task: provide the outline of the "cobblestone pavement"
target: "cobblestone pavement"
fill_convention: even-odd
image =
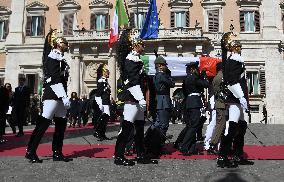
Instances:
[[[0,181],[7,182],[19,181],[28,182],[38,181],[43,182],[48,181],[55,182],[72,181],[76,182],[107,181],[165,181],[169,182],[174,181],[205,181],[228,182],[232,181],[241,182],[265,181],[284,182],[284,160],[256,160],[254,166],[241,166],[235,169],[221,169],[216,167],[216,161],[212,160],[159,160],[159,165],[136,165],[132,167],[115,166],[112,159],[106,159],[79,157],[68,163],[53,162],[50,157],[44,157],[44,162],[41,164],[31,164],[22,157],[0,157]],[[284,145],[284,125],[276,125],[250,124],[249,127],[265,145]],[[68,133],[65,137],[64,144],[87,144],[86,140],[81,137],[84,136],[91,144],[99,143],[92,135],[93,132],[90,128],[83,131]],[[116,136],[119,129],[119,126],[112,126],[108,128],[107,135],[114,140],[101,143],[115,144]],[[174,138],[170,140],[173,142],[184,125],[178,124],[170,125],[169,132]],[[246,144],[260,145],[258,142],[248,130],[246,136]],[[52,138],[46,136],[41,143],[50,143]],[[32,125],[25,128],[31,130]]]

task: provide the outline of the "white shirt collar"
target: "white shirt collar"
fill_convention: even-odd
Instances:
[[[139,56],[140,54],[133,50],[127,55],[126,59],[136,62],[142,62],[142,61]]]

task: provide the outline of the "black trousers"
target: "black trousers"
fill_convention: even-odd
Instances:
[[[96,129],[95,129],[97,133],[101,136],[105,136],[107,125],[108,121],[109,123],[109,118],[110,118],[107,114],[103,113],[99,119],[97,123],[97,125]]]
[[[6,113],[4,111],[0,111],[0,138],[4,135],[5,131],[6,123]]]
[[[189,116],[187,116],[188,120],[186,124],[186,126],[181,132],[177,140],[179,140],[181,141],[179,146],[181,151],[189,151],[191,147],[196,141],[196,133],[198,129],[200,126],[200,117],[201,115],[200,108],[196,108],[192,109],[187,109],[187,113],[185,113]]]
[[[19,133],[23,133],[23,125],[25,124],[27,117],[26,119],[27,114],[26,107],[16,107],[15,109],[16,119],[19,131]]]
[[[123,120],[121,124],[121,129],[118,136],[116,143],[115,150],[115,156],[118,157],[124,157],[125,149],[125,148],[127,144],[131,139],[131,133],[134,128],[136,132],[134,137],[136,152],[137,150],[137,155],[138,157],[144,155],[145,151],[144,144],[144,127],[145,121],[137,120],[133,123],[129,122],[130,121]]]

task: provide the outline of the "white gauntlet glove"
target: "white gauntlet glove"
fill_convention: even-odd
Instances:
[[[68,109],[72,106],[71,105],[70,98],[66,97],[62,97],[62,100],[65,108]]]
[[[139,104],[140,110],[144,112],[145,110],[146,112],[146,101],[143,99],[139,101]]]
[[[243,108],[247,111],[248,110],[248,106],[247,101],[244,97],[242,97],[238,100],[240,100],[240,103],[242,107]]]

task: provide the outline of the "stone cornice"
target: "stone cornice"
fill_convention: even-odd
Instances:
[[[93,1],[89,3],[89,7],[90,9],[97,8],[107,8],[111,9],[113,8],[113,4],[105,0],[93,0]]]
[[[81,7],[79,3],[73,0],[64,0],[60,2],[57,4],[58,9],[61,10],[69,10],[67,9],[77,10],[81,9]]]
[[[0,6],[0,16],[3,16],[10,15],[12,12],[8,7]]]
[[[134,9],[132,8],[136,8],[138,4],[138,9],[139,8],[148,8],[149,6],[149,2],[146,0],[130,0],[128,4],[128,7]]]
[[[203,0],[201,3],[201,4],[203,7],[206,6],[225,6],[226,4],[225,0]]]
[[[262,1],[263,0],[237,0],[237,2],[238,6],[243,7],[259,7],[261,5]]]
[[[34,2],[33,2],[27,5],[26,8],[27,11],[36,11],[40,10],[47,11],[49,10],[49,7],[46,5],[40,2],[36,1]]]
[[[172,8],[176,7],[180,7],[187,8],[191,7],[193,4],[191,0],[170,0],[168,4],[168,6]]]

